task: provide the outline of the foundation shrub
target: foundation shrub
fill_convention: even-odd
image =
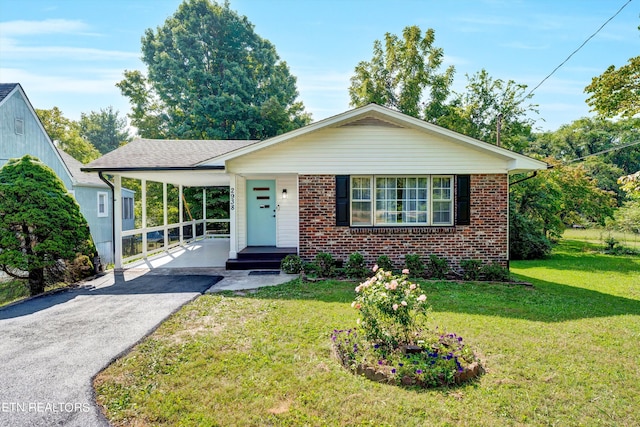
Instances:
[[[281,270],[288,274],[298,274],[303,271],[304,263],[302,259],[298,255],[288,254],[281,262]]]
[[[509,272],[506,268],[501,265],[497,263],[490,263],[482,266],[481,271],[481,275],[485,280],[490,281],[495,281],[506,282],[510,280],[510,276]]]
[[[386,271],[393,271],[393,263],[388,255],[380,255],[377,259],[376,263],[380,269],[382,269]]]
[[[433,279],[445,279],[450,270],[448,261],[446,258],[440,257],[435,254],[431,254],[428,262],[427,269],[429,277]]]
[[[463,280],[469,280],[476,281],[480,279],[482,266],[482,260],[466,259],[468,260],[462,260],[460,263],[463,273]]]
[[[354,279],[361,279],[367,277],[369,271],[366,267],[365,263],[365,259],[363,255],[357,252],[350,254],[348,261],[345,266],[344,271],[347,278]]]
[[[419,254],[407,254],[405,257],[405,266],[409,271],[410,276],[419,278],[424,277],[425,271],[425,266]]]

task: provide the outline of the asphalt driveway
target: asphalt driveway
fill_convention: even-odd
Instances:
[[[0,310],[0,426],[108,426],[107,422],[95,405],[91,381],[94,375],[152,331],[170,314],[205,291],[219,280],[221,276],[185,274],[163,275],[128,271],[126,274],[109,274],[87,283],[82,287],[34,299]]]

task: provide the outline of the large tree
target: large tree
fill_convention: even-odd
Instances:
[[[105,154],[115,149],[131,140],[127,127],[126,118],[120,117],[118,111],[109,106],[108,108],[102,109],[98,112],[92,111],[88,114],[82,113],[79,123],[79,129],[81,136],[91,143],[101,154]]]
[[[78,123],[64,116],[61,110],[57,106],[50,109],[36,109],[37,114],[46,131],[52,140],[56,143],[58,148],[64,151],[82,163],[87,163],[100,157],[100,152],[89,142],[82,137],[80,133],[80,127]]]
[[[640,55],[629,59],[628,64],[622,66],[618,68],[612,65],[601,75],[593,78],[591,82],[584,90],[590,95],[586,102],[597,113],[606,117],[610,117],[621,116],[630,118],[640,113]]]
[[[0,269],[15,278],[28,279],[31,295],[43,293],[45,284],[45,270],[53,267],[61,261],[73,261],[78,253],[94,258],[95,252],[88,225],[74,198],[69,195],[63,183],[51,169],[32,156],[27,155],[19,159],[11,159],[0,171]]]
[[[640,119],[635,118],[629,119],[611,120],[600,117],[590,117],[579,119],[554,131],[537,134],[531,144],[529,153],[533,153],[541,156],[551,156],[561,161],[573,163],[581,160],[589,176],[598,181],[598,186],[605,190],[616,192],[619,204],[627,198],[616,181],[620,176],[637,171],[640,160],[640,146],[632,144],[640,139]]]
[[[536,258],[546,253],[536,248],[551,248],[543,242],[560,238],[567,225],[578,223],[592,223],[604,225],[605,220],[613,215],[615,204],[614,194],[598,187],[596,181],[590,177],[582,164],[564,165],[553,159],[545,159],[548,163],[552,164],[552,168],[538,173],[535,178],[522,181],[510,186],[511,211],[510,244],[512,257],[516,259]],[[526,241],[522,236],[528,236]]]
[[[147,29],[142,40],[142,60],[147,66],[147,77],[138,71],[125,71],[125,79],[117,84],[123,94],[129,98],[133,108],[132,124],[138,128],[141,136],[148,137],[207,139],[264,139],[310,123],[310,116],[305,113],[302,103],[297,101],[296,79],[290,74],[287,64],[280,59],[271,43],[257,35],[248,19],[231,10],[228,3],[222,5],[206,0],[185,0],[174,14],[155,30]]]
[[[480,140],[500,145],[518,152],[524,151],[528,146],[534,121],[529,115],[537,112],[536,105],[528,103],[529,97],[525,95],[526,85],[519,84],[512,80],[507,81],[492,78],[485,69],[471,76],[467,75],[466,91],[459,93],[454,93],[453,98],[441,116],[437,118],[436,123],[442,126]]]
[[[435,34],[434,29],[429,29],[423,34],[418,26],[409,26],[404,28],[402,37],[388,33],[385,34],[384,44],[377,39],[374,43],[372,61],[362,61],[356,66],[349,90],[351,105],[356,107],[374,103],[398,110],[406,114],[432,122],[443,113],[444,104],[449,95],[454,73],[454,67],[450,66],[444,72],[440,72],[443,60],[443,49],[434,46]]]

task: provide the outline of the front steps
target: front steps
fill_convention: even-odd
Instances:
[[[246,270],[269,269],[280,269],[280,263],[288,254],[297,255],[297,248],[278,248],[270,246],[251,246],[239,251],[237,259],[228,259],[226,262],[226,270]]]

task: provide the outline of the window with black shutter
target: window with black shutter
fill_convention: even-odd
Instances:
[[[470,179],[470,175],[458,175],[457,178],[456,212],[456,225],[470,225],[471,221],[470,214],[471,190]]]
[[[350,188],[349,190],[350,182],[350,175],[336,175],[336,226],[350,226],[350,211],[349,207],[350,203]]]

